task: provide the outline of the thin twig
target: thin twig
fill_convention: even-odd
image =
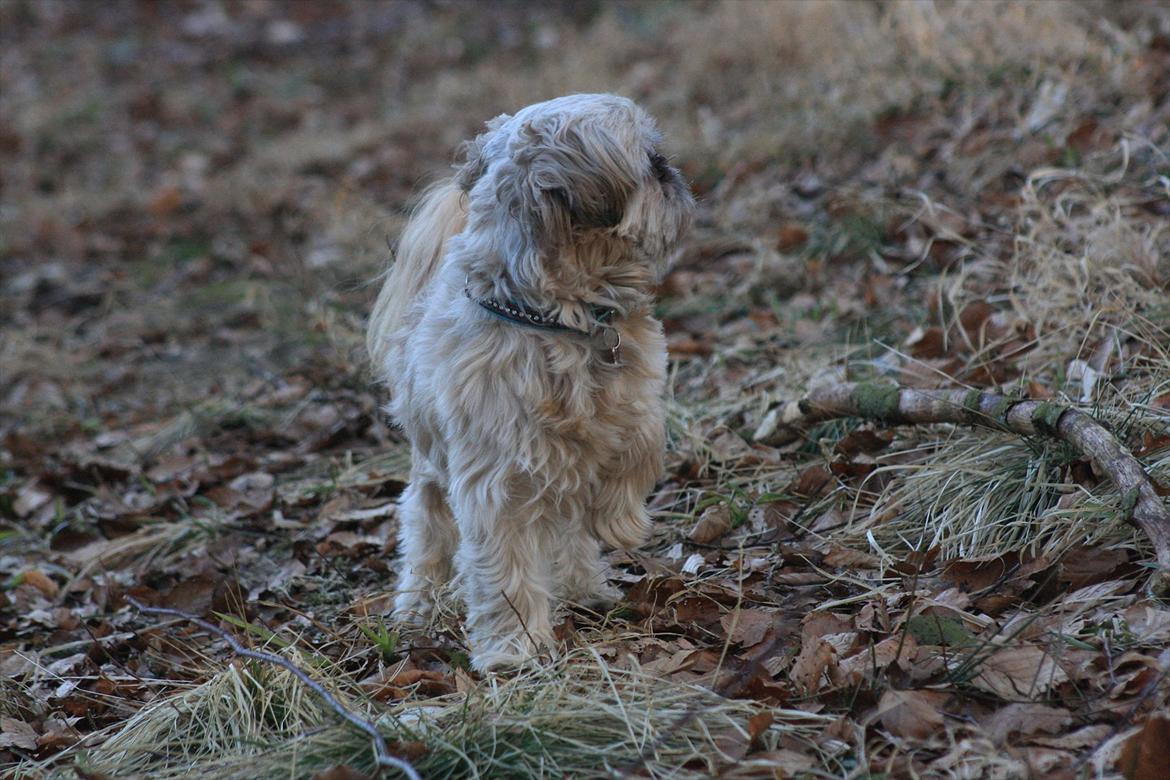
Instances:
[[[500,593],[519,621],[524,633],[532,647],[537,650],[537,659],[544,661],[548,659],[539,645],[534,640],[522,615],[505,592],[501,589]]]
[[[373,741],[378,765],[399,770],[411,780],[421,780],[420,776],[410,763],[391,754],[384,737],[373,723],[349,711],[328,691],[288,659],[272,654],[243,647],[232,635],[216,626],[192,614],[176,609],[146,606],[133,597],[125,596],[126,601],[144,614],[165,615],[184,619],[223,639],[236,654],[276,665],[286,669],[317,694],[342,718],[368,735]]]

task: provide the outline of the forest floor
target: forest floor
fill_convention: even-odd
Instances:
[[[371,743],[282,668],[237,655],[219,635],[180,617],[141,613],[126,598],[202,617],[243,644],[284,656],[384,733],[391,751],[427,777],[1159,777],[1170,761],[1170,610],[1147,591],[1154,564],[1149,540],[1126,521],[1124,499],[1094,467],[1062,443],[964,427],[821,423],[791,441],[762,425],[770,409],[829,381],[878,378],[913,387],[975,388],[1071,403],[1103,420],[1170,494],[1170,8],[1161,2],[813,2],[468,4],[419,2],[65,2],[4,0],[0,23],[0,777],[365,777],[376,771]],[[700,203],[698,219],[659,295],[671,356],[668,470],[650,498],[657,530],[644,548],[608,556],[625,599],[607,615],[569,608],[558,615],[559,656],[513,675],[474,674],[454,599],[427,630],[402,631],[385,617],[394,585],[396,506],[410,463],[404,441],[383,416],[363,349],[363,322],[414,195],[491,116],[570,91],[620,91],[654,113]]]

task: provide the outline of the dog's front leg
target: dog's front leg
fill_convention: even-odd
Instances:
[[[461,537],[456,561],[467,611],[467,627],[472,653],[472,666],[478,670],[519,665],[552,644],[550,588],[554,547],[550,524],[531,506],[516,507],[506,503],[498,508],[465,505],[455,510]]]
[[[606,577],[607,567],[601,556],[599,542],[583,523],[573,522],[562,530],[556,568],[556,595],[566,602],[591,609],[600,610],[608,609],[621,598],[621,592],[609,585]]]
[[[619,549],[632,549],[646,542],[652,532],[652,525],[644,503],[662,470],[663,450],[663,437],[661,426],[651,426],[648,430],[634,435],[627,451],[623,452],[619,460],[602,474],[594,501],[593,511],[589,514],[587,521],[594,535],[607,545]]]

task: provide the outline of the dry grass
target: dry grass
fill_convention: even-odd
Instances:
[[[739,771],[749,770],[754,762],[742,759],[749,741],[748,722],[762,710],[749,702],[722,699],[702,687],[672,684],[620,662],[606,661],[593,650],[582,650],[513,677],[493,677],[463,693],[383,709],[379,722],[387,735],[425,777],[609,777],[629,773],[653,777],[702,778],[743,761]],[[344,763],[366,773],[373,769],[373,757],[365,736],[337,725],[335,717],[285,671],[237,662],[184,692],[143,708],[97,747],[78,752],[77,763],[88,771],[178,779],[196,773],[207,778],[306,777]],[[811,743],[811,738],[832,719],[806,712],[774,710],[775,722],[756,737],[763,746],[773,749],[779,741]],[[379,717],[377,708],[360,704],[360,689],[339,692],[346,678],[340,669],[322,669],[317,676],[353,708],[364,707],[369,717]]]

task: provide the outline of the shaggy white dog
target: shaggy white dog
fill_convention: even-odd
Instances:
[[[454,575],[465,603],[473,665],[480,670],[520,663],[552,641],[551,597],[597,606],[612,599],[598,543],[627,548],[644,542],[650,530],[644,500],[660,472],[664,440],[665,347],[661,324],[652,317],[652,285],[661,277],[666,257],[688,227],[694,207],[687,185],[657,150],[660,138],[651,118],[629,99],[603,93],[557,98],[490,121],[485,132],[465,145],[466,160],[451,178],[430,188],[403,233],[397,255],[372,312],[367,344],[377,370],[392,391],[389,411],[411,440],[414,465],[400,508],[400,564],[395,616],[406,621],[427,619],[435,590]]]

